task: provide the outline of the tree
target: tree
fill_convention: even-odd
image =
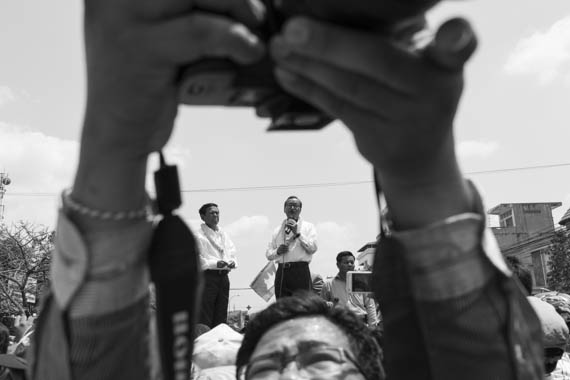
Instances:
[[[570,293],[570,233],[566,230],[559,230],[555,232],[548,253],[550,259],[549,264],[549,271],[547,275],[548,283],[550,288],[559,292]]]
[[[55,233],[44,227],[36,226],[29,222],[22,221],[11,226],[0,225],[0,311],[4,313],[19,314],[26,312],[34,312],[37,298],[45,288],[49,286],[49,271],[52,251],[54,246]]]

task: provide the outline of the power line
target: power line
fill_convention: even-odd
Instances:
[[[504,172],[520,171],[531,170],[542,169],[562,167],[570,166],[570,163],[559,163],[557,164],[549,164],[533,166],[528,166],[512,168],[495,169],[489,170],[469,172],[466,172],[466,174],[471,175],[486,174]]]
[[[346,181],[332,182],[279,185],[254,186],[234,187],[208,188],[182,190],[183,193],[199,193],[218,192],[241,191],[253,191],[274,190],[287,189],[310,188],[330,187],[349,186],[368,184],[372,184],[373,180],[362,180],[360,181]],[[496,169],[478,171],[466,172],[465,175],[477,175],[498,173],[545,169],[551,168],[568,167],[570,163],[560,163],[556,164],[552,164]],[[42,197],[51,197],[58,196],[60,193],[36,192],[37,193],[9,192],[5,196],[19,196]]]

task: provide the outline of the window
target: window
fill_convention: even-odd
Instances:
[[[540,214],[541,212],[541,210],[539,206],[535,204],[525,204],[521,206],[524,213]]]
[[[512,209],[500,214],[500,227],[514,227],[515,225],[514,221],[514,217]]]

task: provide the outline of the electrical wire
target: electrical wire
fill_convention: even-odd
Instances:
[[[360,181],[347,181],[331,182],[278,185],[253,186],[235,187],[206,188],[181,190],[182,193],[197,193],[220,192],[243,191],[253,191],[274,190],[289,189],[310,188],[333,187],[372,184],[374,180],[362,180]],[[566,167],[570,166],[570,163],[544,164],[546,165],[527,166],[511,168],[505,168],[466,172],[464,174],[469,176],[474,175],[479,175],[510,172]],[[59,193],[38,192],[34,193],[32,192],[7,192],[4,196],[18,196],[41,197],[50,197],[59,196]]]

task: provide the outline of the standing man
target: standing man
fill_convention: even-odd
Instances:
[[[199,323],[206,325],[212,328],[227,321],[227,314],[229,291],[230,284],[229,283],[228,273],[237,266],[237,262],[235,254],[236,250],[234,245],[227,234],[218,227],[219,219],[219,210],[217,205],[213,203],[207,203],[200,207],[199,212],[200,216],[204,223],[202,223],[198,235],[198,239],[200,247],[200,259],[202,268],[204,272],[204,290],[202,296],[202,304],[200,314]]]
[[[279,298],[292,295],[296,291],[303,290],[310,291],[312,288],[312,283],[309,266],[313,254],[317,251],[316,230],[313,224],[301,219],[300,215],[302,208],[302,202],[297,196],[290,196],[285,200],[284,207],[284,212],[287,218],[275,230],[266,252],[266,256],[268,260],[275,260],[278,265],[275,281],[275,292],[276,298]]]
[[[355,267],[355,256],[349,251],[343,251],[337,254],[336,260],[336,264],[339,271],[337,275],[333,278],[325,280],[321,292],[321,296],[327,303],[330,307],[334,307],[338,306],[345,307],[354,313],[370,326],[376,326],[378,322],[376,307],[374,300],[369,296],[361,294],[348,294],[346,279],[348,271],[353,271]]]

